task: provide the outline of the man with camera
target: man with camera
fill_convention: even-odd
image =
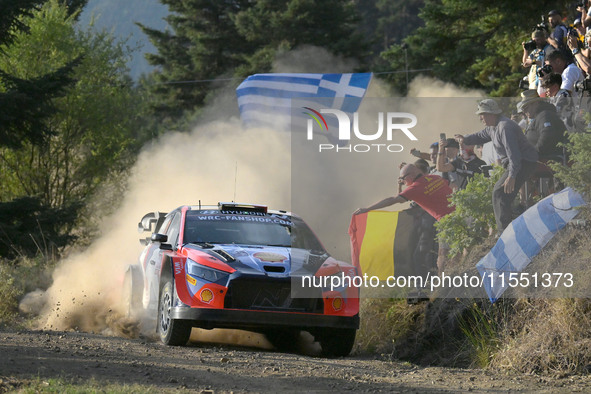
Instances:
[[[477,157],[474,153],[473,147],[461,145],[460,148],[460,155],[455,156],[453,159],[446,158],[446,152],[449,146],[459,146],[457,141],[452,138],[447,139],[441,139],[439,142],[439,153],[437,163],[437,170],[445,174],[448,173],[453,173],[456,177],[454,185],[450,180],[450,185],[454,190],[461,190],[465,189],[469,180],[473,177],[475,173],[482,173],[481,166],[487,166],[485,162]]]
[[[537,29],[531,35],[532,40],[526,42],[522,42],[523,49],[522,64],[524,68],[530,67],[528,75],[529,89],[537,89],[539,82],[539,78],[537,74],[538,69],[544,66],[545,56],[555,49],[548,43],[545,30]]]
[[[502,115],[502,111],[496,101],[489,99],[484,99],[478,105],[477,113],[486,127],[479,132],[466,136],[456,134],[455,138],[461,144],[472,145],[481,144],[491,141],[500,158],[505,171],[493,188],[492,198],[493,208],[499,234],[510,224],[513,218],[512,204],[521,186],[531,177],[537,166],[538,154],[535,148],[526,138],[518,124]]]
[[[543,77],[545,75],[554,72],[561,75],[562,81],[560,88],[568,91],[573,98],[578,98],[579,94],[575,90],[575,84],[584,79],[581,69],[575,64],[569,61],[566,55],[560,51],[555,51],[546,56],[545,66],[538,71],[539,76]]]
[[[561,12],[557,10],[551,10],[548,14],[548,21],[553,30],[548,39],[549,44],[557,50],[566,51],[566,39],[568,31],[566,27],[562,22]]]
[[[573,35],[569,35],[567,42],[567,44],[578,65],[587,75],[591,74],[591,62],[590,58],[591,52],[588,46],[588,42],[591,37],[588,32],[585,36],[584,43],[581,45],[580,41]]]

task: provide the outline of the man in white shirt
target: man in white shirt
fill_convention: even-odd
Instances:
[[[548,64],[552,67],[552,71],[561,75],[562,79],[562,85],[559,87],[568,91],[575,99],[581,96],[575,91],[574,87],[575,83],[584,79],[581,69],[573,63],[568,63],[568,61],[565,54],[559,51],[554,51],[546,57],[546,64]]]

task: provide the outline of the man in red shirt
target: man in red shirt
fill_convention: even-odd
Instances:
[[[361,208],[354,212],[354,214],[359,214],[412,200],[438,221],[444,216],[454,211],[455,207],[449,205],[448,196],[453,193],[447,181],[441,177],[436,175],[424,175],[414,164],[407,164],[401,170],[399,180],[407,186],[405,190],[400,193],[396,196],[386,198],[366,208]],[[440,241],[439,248],[437,265],[440,272],[444,271],[445,257],[449,248]]]

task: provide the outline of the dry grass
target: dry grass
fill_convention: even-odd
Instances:
[[[395,352],[397,345],[411,337],[421,327],[424,317],[425,304],[413,305],[407,305],[406,300],[400,299],[363,299],[361,306],[361,325],[356,338],[356,348],[358,352],[365,353],[370,353],[391,354]]]
[[[586,299],[554,299],[550,300],[540,299],[531,301],[523,300],[515,311],[512,321],[513,329],[502,338],[503,346],[492,360],[491,367],[530,373],[534,372],[555,373],[588,373],[591,366],[591,302]]]
[[[487,299],[436,299],[431,302],[417,305],[407,305],[405,300],[379,299],[366,299],[362,304],[362,325],[358,335],[357,348],[359,352],[381,353],[423,364],[486,367],[532,373],[565,374],[591,372],[591,271],[591,228],[569,226],[561,231],[528,266],[527,272],[569,272],[573,274],[574,285],[568,292],[564,293],[542,289],[536,294],[529,293],[507,292],[507,297],[491,305]],[[473,273],[475,264],[487,253],[494,244],[492,237],[456,259],[449,270],[449,274]],[[583,212],[580,217],[589,220],[589,212]]]
[[[538,272],[569,272],[573,273],[575,294],[585,298],[550,298],[555,294],[542,292],[538,294],[541,298],[529,299],[521,299],[515,305],[511,318],[511,327],[502,337],[503,346],[493,359],[492,366],[525,372],[566,373],[591,373],[591,301],[589,297],[591,293],[591,252],[589,248],[591,244],[591,233],[590,228],[570,227],[556,236],[539,256],[535,258],[528,268],[534,269]],[[588,219],[588,212],[582,215]]]

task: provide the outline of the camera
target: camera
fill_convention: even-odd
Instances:
[[[545,65],[537,70],[536,74],[541,78],[550,73],[553,71],[552,66],[548,64]]]
[[[543,30],[547,32],[547,33],[549,32],[549,28],[546,22],[546,19],[544,15],[541,15],[541,22],[534,27],[533,31],[539,30]]]
[[[536,49],[536,42],[533,40],[531,40],[524,43],[523,46],[526,51],[530,52],[535,49]]]
[[[572,37],[578,38],[579,36],[579,34],[577,30],[573,27],[569,27],[571,26],[567,27],[567,34],[570,36],[574,36]]]
[[[480,168],[485,177],[490,177],[490,173],[493,169],[493,166],[489,165],[482,165]]]
[[[528,90],[529,88],[529,80],[528,76],[524,76],[519,82],[519,88],[524,90]]]
[[[574,86],[575,90],[575,91],[579,92],[580,91],[587,91],[587,92],[591,91],[591,78],[588,77],[584,79],[584,80],[576,82]]]

